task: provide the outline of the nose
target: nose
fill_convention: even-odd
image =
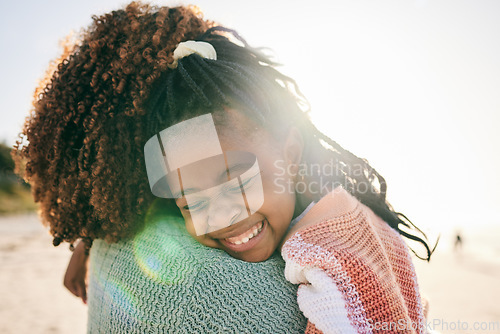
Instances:
[[[219,198],[212,203],[211,203],[209,208],[207,220],[207,224],[209,225],[209,229],[213,231],[227,227],[235,223],[239,220],[238,217],[242,214],[242,209],[235,201],[230,198]]]

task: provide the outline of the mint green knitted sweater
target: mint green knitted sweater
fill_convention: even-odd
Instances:
[[[284,260],[276,253],[265,262],[257,263],[244,262],[231,257],[223,251],[202,246],[187,234],[182,217],[163,216],[148,223],[146,228],[132,240],[109,244],[101,240],[94,241],[90,255],[88,298],[88,333],[280,333],[303,333],[307,322],[299,310],[296,300],[297,287],[286,281],[284,275]]]

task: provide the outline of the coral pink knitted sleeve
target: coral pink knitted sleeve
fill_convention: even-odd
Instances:
[[[399,234],[367,207],[343,189],[339,187],[321,199],[302,219],[308,223],[283,244],[282,255],[286,263],[285,276],[291,283],[300,284],[297,295],[299,307],[308,319],[307,333],[425,333],[425,323],[422,304],[414,268],[407,247]]]

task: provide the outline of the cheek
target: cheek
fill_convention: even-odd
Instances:
[[[192,222],[190,214],[185,212],[184,210],[181,210],[181,213],[184,219],[186,228],[189,234],[194,237],[196,235],[193,223]]]
[[[295,196],[293,193],[277,191],[267,191],[264,196],[265,200],[261,211],[267,218],[274,232],[277,241],[281,240],[289,226],[293,216],[295,205]]]
[[[295,195],[292,178],[287,175],[282,175],[274,170],[263,178],[264,198],[266,206],[274,206],[274,210],[280,212],[285,220],[292,217],[293,215],[295,203]]]
[[[213,248],[219,248],[221,247],[218,242],[217,242],[210,238],[208,238],[204,235],[197,236],[196,233],[193,222],[192,223],[191,217],[189,213],[185,213],[183,212],[182,214],[184,218],[187,231],[195,240],[204,245]]]
[[[197,237],[194,227],[194,226],[191,220],[185,219],[185,225],[188,232],[193,238],[198,239],[198,235]]]

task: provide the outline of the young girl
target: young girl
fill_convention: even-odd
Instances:
[[[90,248],[93,242],[102,248],[102,239],[112,243],[134,239],[148,227],[146,217],[156,195],[173,201],[184,218],[187,231],[202,245],[221,249],[236,258],[250,262],[261,262],[269,259],[277,249],[286,261],[285,275],[293,284],[300,284],[297,303],[308,320],[307,332],[367,332],[385,329],[395,332],[425,332],[424,312],[412,263],[401,235],[422,243],[431,257],[426,242],[398,227],[413,227],[405,216],[394,211],[386,200],[386,181],[363,159],[357,157],[317,130],[308,117],[307,103],[293,80],[276,70],[276,64],[258,49],[251,48],[233,31],[202,20],[177,9],[140,7],[133,4],[124,11],[117,11],[98,18],[76,47],[68,52],[35,103],[35,113],[28,121],[24,130],[28,143],[18,148],[19,158],[26,160],[26,175],[33,186],[35,199],[41,203],[42,218],[51,228],[55,244],[82,239],[68,269],[66,285],[80,296],[84,295],[84,247]],[[316,61],[329,61],[319,54]],[[333,127],[342,122],[340,114]]]

